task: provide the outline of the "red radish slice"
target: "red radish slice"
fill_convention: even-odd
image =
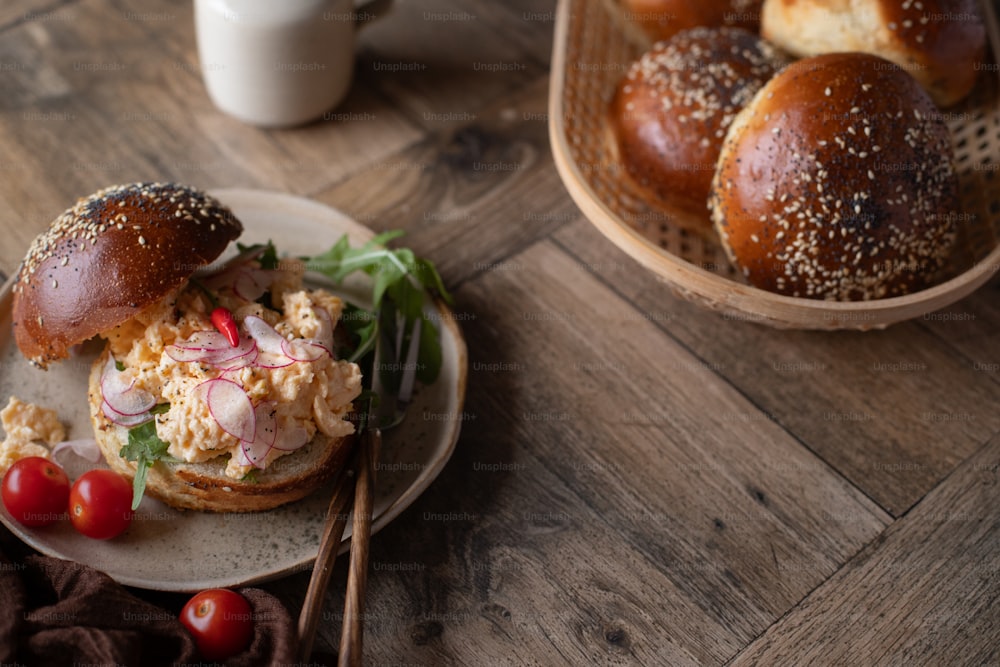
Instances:
[[[250,337],[256,341],[261,352],[265,352],[273,354],[283,354],[281,346],[285,338],[272,327],[269,323],[257,316],[252,315],[244,318],[244,325]]]
[[[332,353],[334,346],[334,330],[335,326],[331,315],[327,309],[322,307],[315,307],[315,311],[320,323],[315,339],[317,343]]]
[[[255,418],[254,409],[249,397],[243,387],[232,381],[221,377],[212,379],[202,383],[195,388],[196,396],[205,401],[212,416],[225,432],[241,440],[253,440],[255,432]]]
[[[267,352],[260,352],[254,362],[254,366],[262,368],[271,369],[282,368],[290,366],[297,361],[283,354],[275,354]]]
[[[305,445],[309,439],[308,433],[304,427],[296,426],[291,428],[279,429],[273,447],[276,449],[284,451],[293,451],[298,449]]]
[[[313,362],[330,353],[330,351],[312,339],[295,339],[293,340],[283,340],[282,345],[282,350],[286,356],[296,361],[309,362]]]
[[[155,396],[145,391],[134,387],[135,379],[126,380],[125,373],[117,370],[114,358],[110,356],[103,370],[100,384],[103,399],[114,412],[120,415],[130,416],[141,415],[149,411],[155,404]]]
[[[254,362],[257,345],[253,339],[248,337],[241,339],[240,345],[234,348],[225,339],[223,335],[216,332],[197,332],[187,341],[183,341],[167,347],[164,352],[174,361],[185,362],[205,363],[226,370],[232,370],[250,365]],[[216,346],[216,336],[223,341],[224,346]],[[216,334],[213,336],[199,336],[199,334]]]
[[[148,410],[144,413],[136,415],[126,415],[118,412],[107,403],[107,401],[102,401],[102,412],[111,422],[117,425],[129,428],[140,425],[149,421],[154,417]]]
[[[257,342],[259,353],[254,365],[265,368],[279,368],[291,365],[295,360],[289,357],[284,351],[285,338],[280,335],[275,329],[264,320],[256,316],[247,316],[244,321],[244,325],[249,335]]]
[[[53,457],[64,451],[70,451],[80,457],[93,463],[99,462],[102,458],[102,454],[95,439],[91,438],[86,439],[68,440],[57,444],[52,450]]]
[[[227,339],[223,334],[217,331],[209,331],[208,330],[194,332],[188,339],[176,342],[170,347],[174,347],[184,350],[191,350],[212,351],[230,349],[232,348]]]
[[[277,424],[273,402],[266,402],[259,405],[255,408],[256,425],[254,441],[241,441],[241,455],[239,462],[243,465],[252,465],[258,468],[263,468],[263,463],[273,446],[277,432]]]
[[[248,266],[244,266],[236,275],[233,285],[233,291],[239,297],[248,301],[256,301],[268,290],[275,279],[275,272]]]

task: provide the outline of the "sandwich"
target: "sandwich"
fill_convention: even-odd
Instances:
[[[143,491],[176,508],[224,512],[260,511],[301,499],[324,484],[345,464],[356,425],[352,421],[353,402],[362,392],[359,366],[337,357],[333,339],[345,303],[333,293],[304,286],[305,265],[299,260],[279,259],[272,245],[243,248],[227,262],[217,261],[242,232],[242,225],[229,208],[202,192],[173,183],[138,183],[109,187],[77,202],[34,241],[19,269],[12,292],[15,342],[28,361],[43,369],[71,356],[78,345],[95,337],[105,342],[89,373],[88,402],[96,440],[108,467],[136,481],[137,499]]]

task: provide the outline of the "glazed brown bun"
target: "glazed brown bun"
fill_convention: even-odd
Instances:
[[[652,42],[668,39],[681,31],[696,27],[708,27],[731,26],[757,31],[760,21],[761,0],[621,0],[625,19],[639,27]]]
[[[731,259],[752,285],[791,296],[840,300],[864,300],[902,295],[924,287],[949,256],[956,237],[957,189],[950,135],[932,101],[912,77],[884,59],[869,54],[849,53],[819,56],[794,63],[765,85],[731,125],[718,162],[711,202],[715,227]]]
[[[739,28],[694,28],[656,45],[631,66],[617,88],[610,106],[609,125],[621,164],[652,205],[662,211],[674,209],[703,220],[706,228],[710,226],[706,205],[718,155],[727,129],[740,110],[775,72],[788,63],[785,56],[753,34]]]
[[[253,481],[233,479],[225,474],[227,458],[223,457],[200,463],[156,463],[147,474],[146,493],[175,508],[215,512],[246,512],[267,510],[302,499],[323,485],[345,465],[354,436],[333,439],[318,432],[311,441],[290,455],[279,457],[262,470],[257,470]],[[128,440],[128,429],[109,422],[102,409],[101,374],[109,352],[106,348],[91,368],[88,393],[91,420],[97,442],[108,465],[129,480],[136,474],[136,463],[125,459],[119,453]]]
[[[984,24],[978,12],[977,0],[766,0],[763,7],[761,32],[763,36],[796,56],[810,56],[832,52],[861,51],[879,55],[897,64],[917,79],[938,105],[945,107],[957,103],[972,90],[978,74],[977,63],[981,63],[985,55],[986,36]]]
[[[81,200],[57,218],[48,230],[35,239],[20,267],[13,288],[13,318],[16,343],[24,356],[43,369],[50,362],[68,357],[70,348],[126,321],[146,307],[156,303],[188,279],[196,269],[213,261],[242,231],[242,225],[228,208],[198,190],[171,183],[137,183],[109,187]]]

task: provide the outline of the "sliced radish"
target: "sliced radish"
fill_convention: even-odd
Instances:
[[[335,326],[331,315],[327,309],[322,307],[315,307],[314,309],[320,322],[320,325],[315,336],[316,343],[320,345],[332,353],[334,346],[334,330]]]
[[[226,289],[235,290],[236,280],[245,269],[257,269],[250,263],[260,257],[265,251],[262,247],[238,255],[229,260],[215,271],[206,271],[204,267],[193,275],[199,278],[204,285],[214,290]]]
[[[282,368],[290,366],[297,361],[282,353],[278,354],[267,352],[259,352],[256,359],[253,363],[254,366],[262,368],[271,369]]]
[[[243,465],[252,465],[258,468],[263,468],[263,462],[273,447],[277,432],[277,424],[274,407],[274,402],[265,402],[255,407],[255,433],[253,441],[241,441],[239,462]]]
[[[257,346],[256,341],[248,337],[242,338],[239,345],[235,348],[231,346],[222,334],[215,332],[197,332],[188,339],[169,346],[165,349],[166,355],[175,361],[184,362],[205,363],[226,370],[235,370],[252,364],[256,356]]]
[[[250,337],[256,341],[260,351],[273,354],[283,354],[282,344],[286,339],[267,322],[259,317],[252,315],[245,318],[243,323]]]
[[[249,266],[243,266],[236,274],[232,287],[235,295],[247,301],[256,301],[268,290],[275,280],[276,276],[274,271],[256,268]]]
[[[167,346],[187,351],[214,351],[232,349],[226,337],[218,331],[206,330],[193,333],[188,339],[176,342],[171,346]]]
[[[233,381],[220,377],[205,381],[195,388],[196,396],[205,401],[212,416],[225,432],[241,440],[252,440],[255,436],[255,419],[254,408],[244,388]]]
[[[126,415],[118,412],[105,401],[102,401],[102,411],[109,421],[117,425],[129,428],[143,424],[151,420],[153,416],[149,411],[136,415]]]
[[[102,373],[100,385],[104,402],[117,414],[127,416],[141,415],[149,411],[155,404],[155,397],[150,393],[135,387],[135,379],[126,379],[125,373],[117,370],[114,359],[110,354]]]
[[[313,339],[282,340],[282,350],[285,355],[295,361],[312,362],[331,354],[330,350],[324,347]]]
[[[97,444],[96,440],[92,438],[69,440],[57,444],[52,450],[53,457],[66,450],[68,450],[80,457],[93,463],[99,462],[102,458],[101,451]]]
[[[309,440],[309,436],[307,431],[304,427],[297,426],[290,428],[279,429],[273,447],[276,449],[284,451],[293,451],[298,449],[305,445]]]

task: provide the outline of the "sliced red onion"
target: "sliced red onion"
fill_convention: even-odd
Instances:
[[[58,443],[52,450],[53,457],[64,451],[68,450],[80,457],[93,463],[99,462],[102,458],[102,453],[95,439],[90,438],[85,439],[69,440]]]
[[[195,388],[195,395],[205,401],[212,416],[225,432],[241,440],[252,440],[256,433],[254,408],[245,390],[235,382],[221,377],[205,381]]]
[[[315,339],[317,343],[332,353],[334,346],[334,330],[335,326],[331,315],[327,309],[322,307],[315,307],[315,311],[320,322],[320,325],[316,334]]]
[[[114,359],[110,354],[103,370],[100,385],[104,402],[117,414],[127,416],[141,415],[149,411],[155,404],[155,397],[150,393],[135,387],[135,380],[126,381],[124,372],[117,370]]]

